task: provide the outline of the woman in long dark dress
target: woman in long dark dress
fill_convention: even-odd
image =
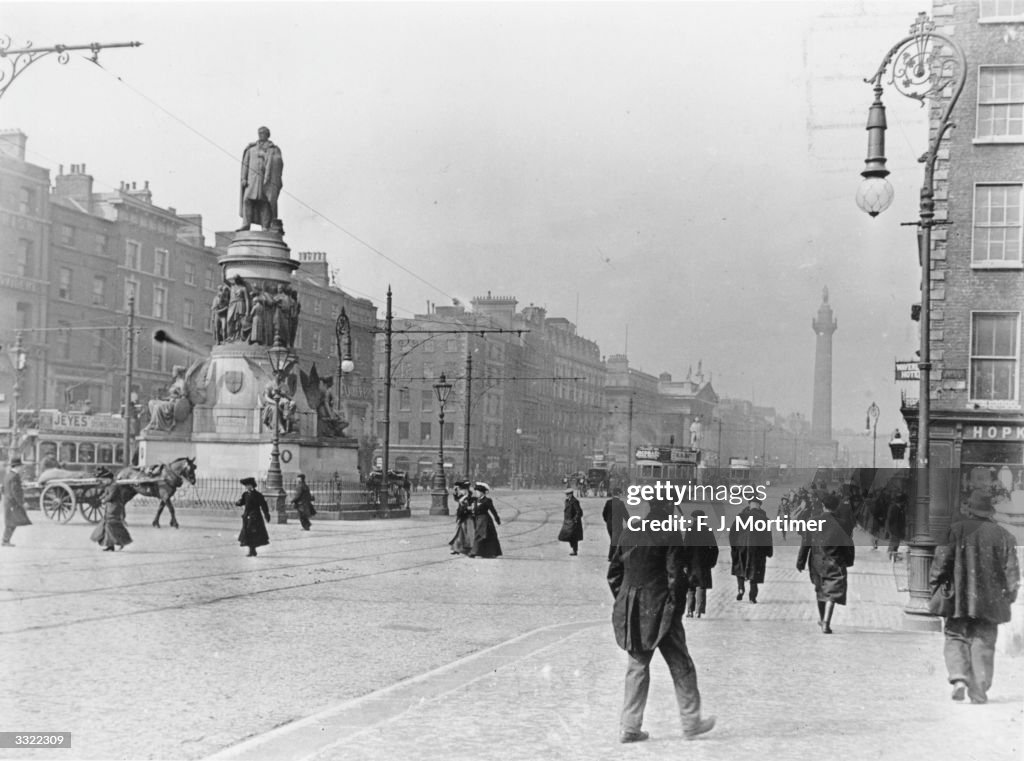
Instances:
[[[471,553],[475,532],[475,521],[473,515],[473,506],[476,499],[472,496],[470,482],[466,481],[455,482],[453,491],[457,506],[456,511],[457,529],[449,544],[451,548],[451,554],[460,554],[467,555]]]
[[[97,478],[103,479],[105,483],[101,501],[104,506],[104,512],[103,519],[92,532],[90,539],[97,542],[105,551],[114,551],[116,547],[121,548],[133,542],[124,522],[126,503],[134,496],[134,492],[130,486],[118,486],[114,481],[114,475],[109,469],[101,468],[96,471]]]
[[[269,508],[264,497],[256,488],[256,480],[250,477],[240,480],[241,484],[245,486],[246,490],[236,503],[237,506],[243,506],[242,527],[238,539],[240,546],[247,546],[249,549],[248,558],[257,556],[256,548],[269,544],[269,538],[265,521],[269,522],[270,518]]]
[[[686,616],[699,618],[706,613],[706,590],[712,589],[712,569],[717,565],[719,550],[714,531],[706,520],[702,523],[700,517],[706,517],[705,511],[698,509],[691,512],[691,523],[684,536],[683,544],[687,561],[687,573],[688,587],[686,601]]]
[[[855,553],[852,539],[843,528],[836,514],[839,503],[838,497],[831,495],[824,500],[824,513],[817,517],[822,521],[820,530],[803,534],[796,565],[797,571],[803,571],[806,565],[815,590],[819,619],[818,624],[824,634],[832,634],[830,625],[835,604],[845,605],[847,598],[847,568],[853,565]]]
[[[501,546],[496,531],[495,524],[500,525],[501,521],[491,500],[488,495],[489,487],[486,483],[477,482],[474,487],[477,493],[476,501],[473,507],[473,515],[475,523],[475,530],[470,557],[494,558],[502,555]]]

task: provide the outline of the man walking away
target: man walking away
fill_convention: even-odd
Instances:
[[[950,527],[946,545],[937,548],[931,576],[933,612],[944,616],[944,654],[949,682],[953,685],[952,700],[962,701],[966,693],[972,703],[984,704],[993,679],[994,653],[999,624],[1011,621],[1011,605],[1016,598],[1020,581],[1014,536],[993,521],[994,510],[990,494],[979,490],[971,495],[967,508],[968,516]],[[935,593],[948,584],[948,594]],[[935,609],[945,596],[945,609]]]
[[[682,618],[686,589],[686,552],[677,533],[648,530],[623,531],[609,567],[608,582],[615,599],[612,621],[617,643],[629,655],[620,725],[620,743],[644,742],[650,736],[641,729],[650,683],[650,664],[656,648],[666,661],[673,680],[684,736],[688,741],[711,730],[716,723],[713,717],[701,719],[701,701],[694,664],[688,652]],[[648,518],[655,521],[670,517],[671,503],[651,500]]]
[[[610,539],[610,545],[608,555],[608,561],[612,559],[622,531],[628,518],[628,513],[625,505],[621,499],[622,488],[616,487],[612,490],[612,495],[605,503],[602,514]]]

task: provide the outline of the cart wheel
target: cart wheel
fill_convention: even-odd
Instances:
[[[103,509],[102,502],[97,498],[84,500],[80,503],[80,510],[83,516],[89,523],[96,524],[103,518]]]
[[[73,516],[76,510],[76,501],[74,493],[70,487],[61,483],[53,483],[45,487],[40,496],[40,507],[47,518],[66,524]]]

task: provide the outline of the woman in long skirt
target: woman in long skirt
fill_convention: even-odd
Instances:
[[[449,544],[451,548],[451,554],[460,554],[467,555],[471,553],[475,532],[475,520],[473,516],[473,507],[475,499],[472,495],[469,481],[459,481],[454,484],[453,495],[457,503],[456,516],[457,529]]]
[[[474,538],[469,557],[493,558],[503,555],[496,531],[495,524],[500,525],[501,521],[488,494],[489,486],[482,482],[476,482],[475,487],[477,494],[477,500],[473,507],[473,513],[475,524]]]
[[[96,473],[97,478],[103,479],[106,483],[101,500],[104,506],[104,515],[102,520],[96,527],[92,533],[90,539],[97,542],[105,551],[114,551],[116,547],[120,549],[131,543],[132,539],[124,523],[126,503],[134,496],[133,490],[127,486],[120,486],[114,483],[114,474],[106,468],[100,468]]]
[[[238,538],[240,546],[247,546],[249,549],[248,558],[257,556],[256,548],[269,544],[269,538],[264,518],[268,523],[270,519],[269,507],[263,495],[256,490],[256,480],[250,477],[240,481],[247,489],[235,504],[244,507],[242,528]]]
[[[853,565],[855,553],[852,539],[842,527],[835,511],[840,506],[837,495],[830,495],[824,501],[824,510],[821,530],[814,532],[807,531],[803,534],[796,566],[798,571],[803,571],[806,565],[815,590],[819,619],[818,624],[824,634],[832,634],[830,625],[835,604],[845,605],[847,598],[847,568]]]

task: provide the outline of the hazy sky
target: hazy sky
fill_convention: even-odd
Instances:
[[[873,221],[853,204],[866,146],[864,124],[872,90],[860,80],[872,74],[888,48],[905,34],[922,3],[819,2],[614,3],[4,3],[2,29],[16,46],[140,40],[142,48],[102,51],[98,68],[78,53],[63,67],[52,56],[29,67],[0,101],[0,126],[28,133],[29,161],[52,169],[85,162],[101,193],[148,179],[157,205],[203,215],[206,235],[238,227],[238,160],[259,125],[269,126],[286,162],[280,214],[292,250],[326,250],[344,288],[383,305],[387,283],[393,286],[398,317],[491,291],[578,321],[579,331],[611,355],[627,348],[633,366],[682,378],[700,359],[719,393],[810,415],[814,346],[811,322],[827,284],[839,324],[834,343],[834,425],[859,427],[872,400],[879,404],[881,431],[901,423],[892,359],[913,359],[918,333],[908,314],[919,284],[914,227],[922,170],[914,159],[926,150],[924,111],[890,91],[888,150],[897,202]]]

